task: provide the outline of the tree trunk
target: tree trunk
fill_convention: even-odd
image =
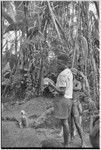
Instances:
[[[24,9],[25,20],[26,26],[26,32],[28,38],[28,23],[27,19],[28,13],[28,4],[29,2],[28,1],[24,1],[23,3]]]
[[[43,58],[41,58],[40,67],[39,78],[37,88],[37,96],[39,96],[41,87],[42,76],[43,66]]]
[[[49,9],[50,10],[53,21],[57,32],[60,40],[61,40],[61,36],[59,31],[58,28],[57,24],[56,23],[54,14],[50,5],[50,2],[48,1],[47,0]]]
[[[81,15],[80,3],[78,2],[79,7],[78,5],[79,9],[78,7],[78,19],[77,17],[78,21],[77,30],[76,34],[77,32],[75,39],[75,43],[73,56],[72,67],[73,69],[74,67],[74,66],[76,55],[77,43],[78,41],[77,40],[78,34],[81,34],[81,24],[80,13]]]
[[[93,80],[94,84],[93,88],[94,90],[94,95],[92,96],[93,100],[95,100],[96,103],[96,100],[98,93],[99,95],[98,90],[99,92],[98,87],[98,83],[97,74],[96,65],[93,55],[93,54],[92,50],[93,52],[92,41],[91,31],[88,18],[89,13],[88,15],[89,2],[82,2],[82,17],[83,15],[82,19],[83,31],[83,33],[87,40],[88,44],[88,49],[89,49],[88,53],[88,57],[90,57],[92,64],[91,68],[93,69],[94,73],[93,72],[94,76],[94,82]]]

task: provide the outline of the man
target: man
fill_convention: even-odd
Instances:
[[[79,106],[80,102],[80,96],[82,97],[81,100],[83,97],[83,102],[89,103],[88,104],[89,106],[89,109],[93,109],[91,108],[90,107],[93,107],[95,110],[95,104],[91,99],[87,90],[81,86],[80,87],[80,83],[78,82],[77,82],[73,92],[73,98],[72,113],[71,111],[72,117],[73,119],[79,135],[81,139],[81,143],[82,147],[87,147],[85,140],[85,135],[81,126],[80,121],[80,113],[82,114],[82,109],[81,112],[80,111],[80,104]],[[73,68],[71,70],[74,76],[79,77],[77,76],[82,76],[82,78],[83,76],[82,81],[85,76],[83,75],[82,74],[82,73]],[[71,130],[72,132],[72,129]]]
[[[58,64],[58,72],[59,74],[57,80],[56,86],[50,82],[48,82],[48,85],[53,88],[58,93],[56,98],[54,100],[54,116],[59,119],[61,120],[61,124],[63,129],[64,145],[64,146],[68,145],[69,133],[69,126],[68,119],[71,113],[71,106],[72,108],[72,112],[73,118],[78,132],[80,136],[81,140],[82,147],[86,147],[85,140],[84,142],[85,138],[84,133],[80,124],[79,111],[78,107],[77,96],[72,96],[77,94],[73,94],[73,75],[70,69],[64,64],[66,63],[61,63],[60,67]],[[73,108],[72,106],[72,102],[73,104]],[[73,101],[72,99],[73,97]]]
[[[73,102],[71,115],[72,115],[71,121],[74,121],[75,125],[81,140],[81,145],[82,147],[86,147],[85,137],[81,124],[80,119],[80,115],[82,115],[82,107],[80,106],[79,93],[76,91],[74,91],[73,94]],[[73,137],[73,133],[71,132],[72,133],[72,137]],[[72,128],[71,131],[73,131]],[[71,127],[73,126],[72,124]]]
[[[93,147],[94,148],[100,148],[99,138],[100,136],[100,128],[99,123],[100,125],[99,116],[96,117],[94,121],[93,119],[93,115],[91,118],[91,121],[90,134],[89,136],[91,144]]]
[[[74,122],[74,118],[76,115],[76,119],[80,121],[79,122],[77,121],[80,125],[81,127],[82,117],[82,106],[80,102],[80,97],[79,99],[80,95],[79,93],[82,88],[81,84],[82,83],[74,78],[73,83],[73,102],[71,116],[69,119],[70,127],[70,131],[71,141],[73,138],[77,133],[77,131],[74,125],[75,125]]]
[[[71,71],[66,65],[62,64],[61,64],[58,69],[58,73],[59,73],[57,80],[56,86],[50,82],[47,84],[51,87],[54,88],[55,91],[57,91],[57,95],[55,99],[54,100],[54,114],[55,118],[56,118],[60,119],[62,127],[63,127],[63,130],[64,146],[67,146],[68,144],[69,134],[69,130],[68,119],[71,112],[72,101],[73,89],[73,76]]]

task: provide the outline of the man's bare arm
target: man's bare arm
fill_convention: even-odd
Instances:
[[[49,86],[55,90],[57,92],[62,95],[66,94],[65,93],[65,87],[63,87],[57,88],[54,84],[50,83],[49,82]]]

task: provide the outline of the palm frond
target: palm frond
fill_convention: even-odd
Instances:
[[[5,32],[6,33],[10,31],[14,31],[17,30],[15,31],[21,30],[23,32],[25,29],[25,22],[24,21],[20,21],[15,23],[14,22],[9,25],[6,29]]]
[[[7,20],[9,24],[13,24],[15,22],[13,20],[7,12],[6,13],[2,7],[2,17],[3,17]]]
[[[98,16],[99,18],[99,1],[94,1],[94,5],[95,4]]]

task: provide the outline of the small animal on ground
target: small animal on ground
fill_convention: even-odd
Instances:
[[[28,127],[28,119],[24,110],[22,110],[21,113],[20,124],[20,128],[24,128]]]

